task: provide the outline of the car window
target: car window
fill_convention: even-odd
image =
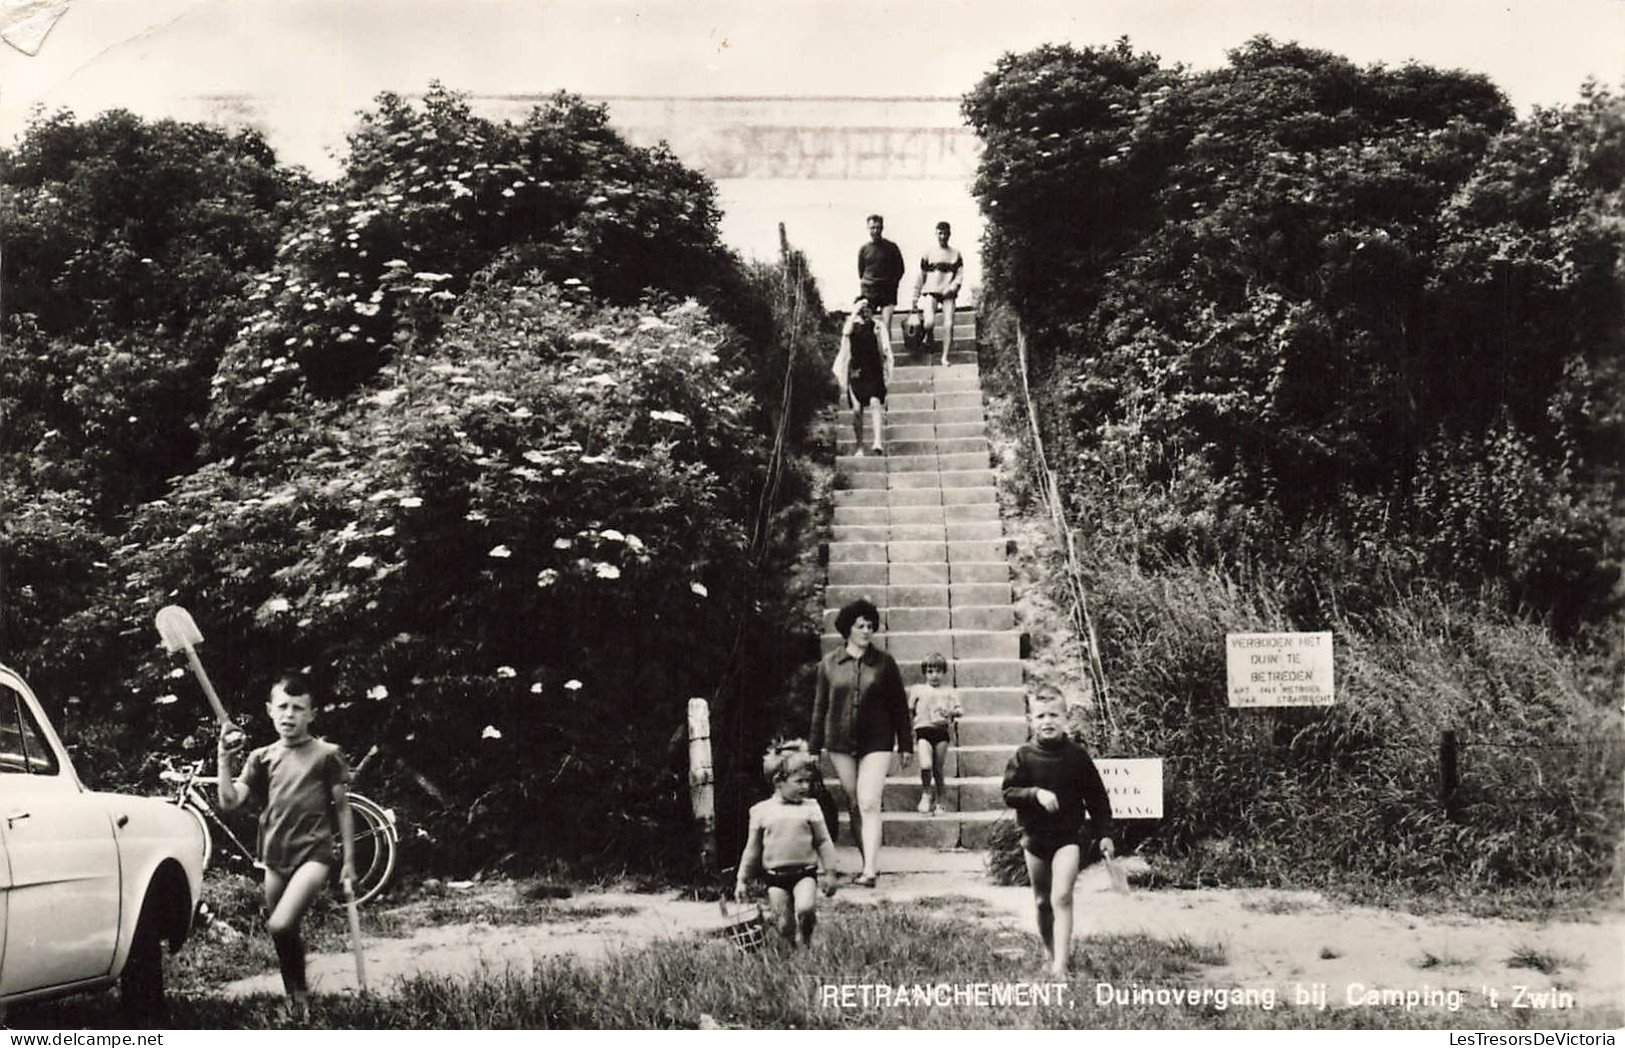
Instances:
[[[0,773],[55,775],[59,769],[57,761],[30,709],[19,693],[0,683]]]

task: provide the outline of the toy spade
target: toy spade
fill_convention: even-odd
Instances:
[[[342,885],[345,898],[351,941],[351,947],[354,954],[358,987],[363,993],[368,990],[358,908],[355,898],[353,881],[345,878]]]
[[[1131,893],[1131,888],[1126,871],[1119,860],[1112,858],[1104,858],[1109,878],[1111,889],[1115,892],[1126,895]]]
[[[194,674],[198,680],[222,728],[234,727],[223,706],[195,650],[195,646],[203,641],[203,637],[190,614],[182,607],[172,605],[161,608],[156,614],[155,623],[165,649],[170,652],[184,651]]]

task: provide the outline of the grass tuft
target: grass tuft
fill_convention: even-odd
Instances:
[[[1514,948],[1512,955],[1505,961],[1508,968],[1535,970],[1548,975],[1553,975],[1565,968],[1578,966],[1574,960],[1552,951],[1543,951],[1525,944],[1520,944]]]

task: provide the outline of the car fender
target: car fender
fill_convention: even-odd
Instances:
[[[173,950],[178,949],[189,934],[201,895],[203,872],[203,841],[196,821],[184,810],[164,800],[119,794],[98,793],[115,828],[120,867],[120,927],[112,974],[115,978],[122,972],[149,892],[156,888],[162,905],[163,934]]]

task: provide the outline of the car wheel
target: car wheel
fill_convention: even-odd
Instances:
[[[120,977],[120,997],[123,1010],[132,1027],[156,1025],[165,1025],[166,1009],[163,985],[163,940],[159,925],[160,908],[150,893],[142,910],[132,942],[130,953]]]

